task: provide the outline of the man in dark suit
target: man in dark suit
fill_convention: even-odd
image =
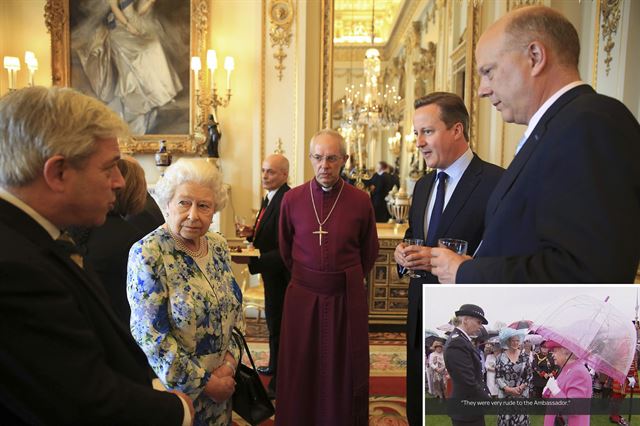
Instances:
[[[386,223],[389,219],[391,217],[387,208],[386,197],[393,187],[393,179],[389,172],[389,165],[384,161],[379,161],[376,172],[366,183],[366,184],[370,191],[370,195],[376,218],[376,222]]]
[[[89,227],[102,225],[115,200],[115,191],[123,187],[124,181],[116,163],[120,156],[117,137],[126,135],[127,125],[101,102],[70,89],[33,87],[12,92],[0,99],[0,232],[5,243],[0,245],[0,340],[3,346],[0,361],[0,418],[3,424],[51,424],[82,425],[87,424],[172,425],[191,424],[193,409],[190,398],[179,392],[166,393],[152,389],[145,356],[110,307],[105,291],[83,268],[82,258],[62,230],[71,226]]]
[[[470,150],[468,143],[468,130],[469,116],[463,101],[460,97],[451,93],[435,92],[415,101],[414,129],[417,145],[426,161],[428,166],[436,170],[424,176],[416,183],[409,215],[409,225],[404,238],[417,238],[427,241],[424,247],[410,246],[402,243],[397,246],[394,255],[401,275],[408,268],[418,272],[420,276],[411,278],[409,286],[407,328],[407,414],[411,425],[422,425],[422,370],[423,366],[422,351],[423,340],[422,325],[422,284],[437,283],[437,278],[430,273],[430,248],[436,246],[438,239],[445,237],[467,240],[469,250],[475,250],[481,240],[484,224],[484,213],[489,196],[503,172],[501,168],[483,161]]]
[[[637,164],[640,153],[640,125],[627,108],[617,100],[595,93],[593,89],[581,81],[578,71],[579,41],[575,28],[561,13],[547,7],[536,6],[516,9],[493,24],[479,39],[476,52],[480,80],[479,95],[490,99],[505,121],[528,125],[523,142],[488,202],[483,242],[473,259],[445,250],[433,250],[434,272],[441,282],[633,282],[640,258],[640,170]]]
[[[251,259],[248,266],[251,274],[261,273],[264,285],[265,297],[265,312],[267,325],[269,332],[269,367],[257,367],[262,374],[272,375],[268,387],[271,391],[275,392],[280,329],[285,292],[290,279],[290,272],[285,266],[280,255],[278,239],[278,228],[280,212],[280,206],[283,196],[290,188],[287,184],[289,165],[287,158],[279,154],[272,154],[265,159],[262,165],[262,187],[268,191],[255,223],[253,236],[248,238],[260,252],[260,257]]]
[[[485,399],[491,399],[483,378],[480,356],[471,340],[479,334],[482,328],[482,324],[487,324],[483,309],[473,304],[464,304],[455,314],[458,325],[452,332],[445,346],[444,355],[445,365],[453,384],[453,388],[451,396],[452,406],[449,415],[454,426],[485,426],[484,416],[480,413],[461,413],[462,400]]]

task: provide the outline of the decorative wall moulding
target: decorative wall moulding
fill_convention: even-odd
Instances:
[[[282,81],[284,67],[284,61],[287,56],[284,49],[289,47],[292,36],[291,28],[294,17],[294,10],[292,0],[272,0],[269,5],[269,18],[271,25],[269,32],[271,42],[271,46],[277,49],[273,56],[277,61],[275,68],[278,73],[278,79]]]
[[[601,10],[601,20],[602,38],[604,42],[604,46],[603,48],[606,54],[604,61],[606,66],[605,71],[607,77],[610,71],[613,58],[611,53],[615,46],[614,37],[617,31],[621,16],[621,0],[600,0]]]

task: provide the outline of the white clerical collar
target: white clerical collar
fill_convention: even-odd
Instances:
[[[22,211],[34,220],[46,230],[55,241],[61,234],[61,231],[51,222],[19,198],[0,186],[0,197]]]
[[[339,182],[343,178],[339,178],[337,182],[333,186],[329,187],[325,187],[318,182],[317,179],[314,178],[314,179],[319,187],[325,192],[330,192]]]
[[[560,97],[565,93],[574,88],[578,86],[587,84],[580,80],[577,80],[566,85],[560,89],[544,102],[542,106],[536,111],[529,121],[528,126],[524,134],[524,140],[526,141],[529,137],[536,126],[544,114],[552,105]]]

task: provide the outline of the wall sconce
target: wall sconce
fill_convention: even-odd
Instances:
[[[234,58],[227,56],[224,62],[224,68],[227,72],[226,87],[226,95],[222,96],[218,93],[218,87],[215,80],[215,75],[218,65],[217,56],[215,50],[207,50],[206,63],[208,71],[208,88],[211,94],[207,95],[207,89],[202,95],[200,92],[200,87],[199,74],[202,69],[202,62],[200,57],[194,56],[191,60],[191,68],[194,74],[197,102],[200,105],[212,108],[217,114],[217,108],[228,106],[231,96],[231,88],[230,84],[231,72],[235,69]]]
[[[3,61],[3,65],[8,73],[9,91],[17,90],[16,76],[17,78],[17,72],[21,70],[21,65],[19,57],[5,56]],[[35,72],[38,68],[38,62],[34,53],[30,51],[25,51],[25,63],[29,72],[29,79],[28,86],[34,86],[34,76]]]
[[[6,56],[4,58],[4,67],[8,73],[8,86],[10,92],[16,89],[16,76],[17,72],[21,69],[20,61],[18,57]]]
[[[38,61],[34,53],[30,51],[26,51],[25,54],[25,63],[27,66],[28,71],[29,69],[29,86],[34,86],[34,76],[35,72],[38,68]]]

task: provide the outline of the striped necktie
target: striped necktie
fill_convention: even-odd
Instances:
[[[67,232],[63,232],[56,241],[56,244],[64,250],[69,256],[73,262],[77,264],[80,268],[84,268],[83,256],[72,238]]]

